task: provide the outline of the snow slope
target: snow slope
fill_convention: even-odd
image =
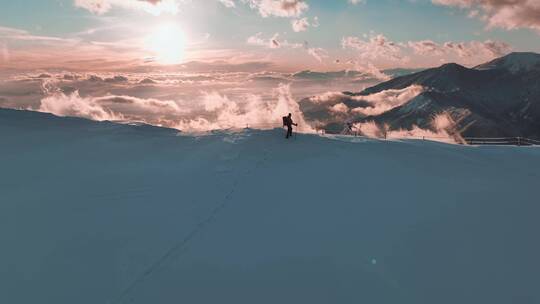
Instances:
[[[354,138],[301,135],[295,140],[285,141],[281,130],[264,131],[218,132],[204,136],[179,136],[174,130],[89,121],[21,111],[0,110],[0,303],[20,304],[26,303],[84,304],[109,303],[426,303],[540,303],[538,276],[540,265],[538,186],[540,182],[540,150],[533,148],[503,147],[468,147],[418,141],[379,141]]]
[[[536,70],[540,69],[540,54],[528,52],[515,52],[502,57],[480,65],[474,68],[480,70],[490,70],[503,69],[515,73],[526,71]]]

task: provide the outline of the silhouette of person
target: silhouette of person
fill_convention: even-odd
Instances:
[[[287,133],[286,138],[292,137],[293,128],[293,124],[295,126],[298,126],[298,124],[294,123],[292,119],[292,115],[290,112],[286,118],[285,116],[285,124],[287,127]]]
[[[346,131],[348,135],[350,135],[354,134],[353,127],[354,129],[354,126],[352,122],[347,122],[346,125],[347,130]]]

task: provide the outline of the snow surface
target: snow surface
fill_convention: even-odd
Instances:
[[[203,136],[178,135],[174,130],[96,122],[21,111],[0,110],[0,303],[94,304],[99,303],[401,303],[540,303],[538,276],[540,271],[539,218],[540,150],[536,148],[501,147],[469,147],[421,141],[379,141],[353,137],[300,135],[294,140],[285,141],[283,130],[228,132],[216,132]]]
[[[540,67],[540,54],[535,53],[523,52],[515,52],[494,60],[490,62],[477,66],[476,69],[481,70],[501,69],[505,69],[513,73],[516,73],[524,71],[529,71]]]

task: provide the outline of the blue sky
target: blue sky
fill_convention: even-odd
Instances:
[[[228,60],[235,62],[261,60],[271,61],[282,67],[322,69],[336,69],[340,65],[372,65],[382,68],[397,66],[427,66],[449,61],[472,65],[511,51],[540,51],[539,20],[520,22],[520,12],[539,8],[529,0],[517,1],[516,7],[500,7],[495,4],[481,4],[473,0],[465,7],[462,0],[365,0],[356,4],[344,0],[162,0],[163,9],[155,10],[159,4],[151,4],[144,0],[31,0],[13,1],[1,0],[0,21],[0,45],[3,49],[3,64],[15,57],[35,63],[41,55],[62,65],[62,49],[80,49],[86,56],[84,60],[91,58],[91,54],[102,59],[144,59],[153,58],[159,63],[160,53],[181,52],[175,63],[197,60],[203,61]],[[168,48],[166,41],[156,49],[147,46],[149,37],[164,33],[164,40],[173,40],[180,34],[184,40],[182,47],[176,44]],[[298,32],[294,31],[291,23],[303,21],[304,25]],[[92,9],[97,4],[108,9],[98,12]],[[63,39],[47,41],[38,37]],[[69,54],[70,61],[77,60],[76,56]],[[158,28],[162,25],[170,27],[164,31]],[[281,10],[285,7],[293,7],[292,11]],[[171,12],[169,4],[178,9]],[[13,31],[20,31],[20,35],[12,35]]]

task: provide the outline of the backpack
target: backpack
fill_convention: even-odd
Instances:
[[[288,118],[289,117],[285,116],[283,118],[283,127],[288,126]]]

